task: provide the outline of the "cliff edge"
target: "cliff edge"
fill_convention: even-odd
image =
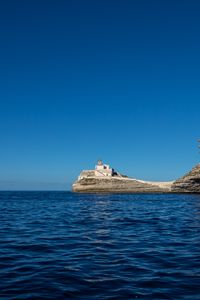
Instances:
[[[200,193],[200,164],[196,165],[191,171],[184,176],[177,180],[173,183],[171,188],[172,192],[185,193]]]

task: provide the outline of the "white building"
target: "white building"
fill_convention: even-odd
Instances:
[[[95,176],[100,177],[109,176],[113,176],[114,170],[115,169],[110,168],[110,166],[106,164],[103,164],[102,160],[99,160],[97,163],[96,167],[95,165]]]

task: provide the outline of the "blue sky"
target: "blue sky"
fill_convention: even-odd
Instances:
[[[0,189],[46,190],[68,189],[81,170],[93,168],[97,159],[101,158],[121,172],[134,177],[149,180],[172,180],[182,175],[200,161],[197,146],[197,140],[200,136],[200,17],[200,1],[157,1],[153,0],[129,1],[77,1],[45,0],[13,1],[1,1],[0,8],[0,35],[1,39],[0,56],[0,83]]]

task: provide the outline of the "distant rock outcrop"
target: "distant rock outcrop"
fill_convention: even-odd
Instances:
[[[72,189],[74,192],[89,193],[150,193],[200,193],[200,163],[196,166],[187,174],[181,178],[175,181],[169,182],[157,182],[145,181],[128,177],[119,173],[109,166],[110,165],[105,164],[100,160],[96,166],[94,170],[83,170],[80,174],[76,182],[72,185]]]
[[[172,184],[172,192],[185,193],[200,193],[200,164],[196,165],[191,171],[184,176],[177,180]]]
[[[74,192],[90,193],[94,192],[95,193],[165,193],[171,191],[171,182],[167,183],[152,182],[147,182],[129,178],[121,177],[104,178],[92,177],[81,177],[73,184],[72,188]]]

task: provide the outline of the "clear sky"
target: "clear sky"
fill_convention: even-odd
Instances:
[[[197,163],[200,159],[197,148],[197,140],[200,135],[200,1],[189,0],[130,0],[116,1],[104,0],[99,1],[37,0],[7,0],[0,3],[0,86],[0,189],[54,189],[70,189],[70,185],[82,169],[91,169],[99,158],[110,164],[118,170],[130,176],[147,180],[172,180],[182,175]]]

